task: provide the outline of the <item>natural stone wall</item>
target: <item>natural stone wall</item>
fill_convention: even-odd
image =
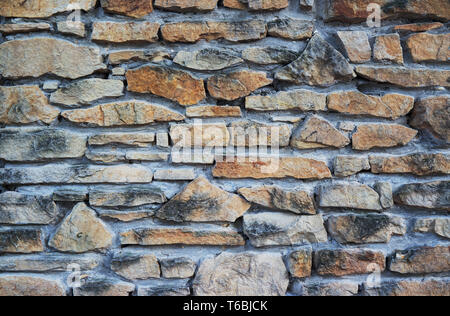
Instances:
[[[349,296],[372,295],[450,295],[450,65],[449,0],[223,0],[1,0],[0,13],[0,295],[142,295],[328,295]],[[381,5],[380,27],[368,27],[368,4]]]

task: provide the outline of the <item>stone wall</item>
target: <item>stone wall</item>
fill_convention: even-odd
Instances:
[[[450,295],[450,181],[449,33],[450,1],[444,0],[249,0],[51,0],[0,1],[0,189],[0,295]],[[380,26],[367,27],[368,6],[375,3],[381,7]],[[268,155],[255,156],[268,146]]]

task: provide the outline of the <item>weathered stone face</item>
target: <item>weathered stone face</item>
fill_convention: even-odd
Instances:
[[[253,20],[249,21],[223,22],[203,21],[205,22],[184,22],[170,23],[166,24],[161,27],[161,32],[164,40],[170,42],[175,42],[194,43],[202,39],[209,41],[213,40],[224,39],[231,42],[244,42],[258,40],[266,37],[267,31],[266,24],[261,20]]]
[[[102,7],[106,12],[124,15],[136,18],[141,18],[153,11],[153,5],[152,0],[101,0],[100,2]]]
[[[20,253],[24,254],[31,253],[44,252],[44,246],[42,240],[42,234],[41,230],[37,229],[26,229],[5,229],[0,230],[0,253]]]
[[[450,200],[449,196],[450,190],[450,182],[446,181],[437,181],[435,182],[408,184],[404,185],[397,190],[394,197],[396,203],[409,206],[432,209],[445,210],[450,211]]]
[[[285,48],[271,47],[250,47],[245,49],[242,53],[242,58],[253,63],[265,65],[276,64],[287,64],[292,62],[297,59],[299,55],[296,51]]]
[[[139,285],[137,292],[137,296],[190,296],[191,292],[189,284],[184,280],[178,280],[169,283],[167,280],[157,282],[153,281],[151,285],[145,286]]]
[[[374,49],[374,60],[380,62],[387,61],[399,64],[403,64],[403,52],[400,40],[400,36],[397,34],[390,34],[386,35],[382,35],[377,37],[375,42]]]
[[[305,40],[311,38],[313,35],[314,29],[314,25],[312,21],[300,20],[288,18],[284,18],[268,22],[268,36],[278,37],[291,40]]]
[[[155,189],[143,187],[126,187],[115,189],[110,189],[98,187],[89,192],[89,203],[93,206],[112,206],[110,207],[125,206],[131,207],[149,204],[154,204],[158,203],[161,204],[167,201],[163,192],[158,189]]]
[[[435,233],[436,235],[450,239],[450,219],[446,218],[424,218],[416,220],[414,228],[414,232],[427,233]]]
[[[38,86],[10,86],[12,87],[0,86],[0,123],[7,124],[26,124],[40,121],[49,124],[55,120],[59,115],[60,111],[57,109],[49,105],[47,98]]]
[[[244,233],[250,240],[251,244],[255,247],[278,246],[287,246],[307,244],[327,242],[327,233],[325,229],[323,220],[321,215],[306,216],[302,216],[278,213],[271,213],[266,212],[255,214],[244,214]]]
[[[241,147],[272,146],[283,147],[288,146],[292,131],[292,126],[285,124],[270,125],[254,121],[237,121],[232,123],[230,127],[231,135],[231,146]]]
[[[123,95],[124,85],[122,81],[118,80],[94,79],[86,79],[67,86],[58,90],[51,95],[50,100],[53,103],[74,107],[84,105],[88,105],[97,100],[107,97],[118,97]]]
[[[171,56],[169,52],[163,48],[159,49],[143,50],[123,50],[111,52],[109,55],[109,62],[113,65],[117,65],[128,62],[133,61],[138,61],[158,63],[167,60],[171,59]]]
[[[251,253],[233,254],[223,253],[214,258],[209,258],[202,262],[196,276],[194,283],[194,295],[201,296],[254,296],[258,295],[265,296],[276,296],[285,295],[289,283],[287,272],[281,257],[279,254],[266,253],[262,254]]]
[[[69,158],[78,158],[83,156],[86,151],[86,147],[87,137],[64,130],[48,129],[35,129],[6,129],[0,132],[0,158],[10,161],[38,161],[50,159]]]
[[[263,187],[242,188],[237,191],[250,202],[269,208],[290,211],[297,214],[315,215],[316,211],[313,197],[308,192],[302,191],[288,191],[276,186],[261,186]]]
[[[364,210],[382,211],[382,207],[380,203],[380,197],[378,193],[367,185],[361,184],[351,184],[345,185],[335,184],[337,185],[323,186],[320,193],[320,206],[323,207],[344,208],[348,208]]]
[[[190,278],[194,276],[196,269],[196,263],[192,259],[185,257],[181,257],[179,258],[172,258],[160,259],[162,277],[167,278]]]
[[[385,215],[379,215],[371,214],[369,215],[355,215],[333,216],[328,219],[328,231],[332,238],[342,244],[355,244],[378,243],[388,243],[393,235],[406,235],[406,223],[402,218]]]
[[[177,102],[182,105],[195,105],[206,97],[203,80],[195,78],[186,72],[160,66],[145,66],[137,69],[127,71],[126,76],[128,84],[128,90],[133,92],[144,93],[151,93]]]
[[[450,143],[450,104],[448,96],[441,96],[439,97],[432,97],[423,99],[417,102],[414,108],[410,123],[410,125],[429,132],[434,136],[447,142]]]
[[[243,246],[245,243],[244,238],[236,230],[229,228],[218,229],[217,227],[211,228],[195,228],[185,227],[181,228],[173,227],[153,227],[151,228],[142,228],[129,230],[120,234],[121,243],[123,246],[130,245],[152,246],[161,245],[192,245],[215,246]]]
[[[228,146],[230,139],[230,135],[225,123],[216,123],[212,124],[182,124],[172,125],[170,128],[170,137],[174,146],[177,147],[212,147],[219,146],[217,147]]]
[[[104,297],[129,296],[135,289],[135,285],[132,283],[125,282],[118,279],[112,278],[108,276],[96,274],[90,274],[84,276],[82,280],[82,286],[78,288],[74,288],[73,291],[74,296],[100,296],[98,297],[106,296]]]
[[[159,9],[170,11],[181,12],[202,12],[211,11],[215,9],[217,5],[218,0],[193,0],[195,1],[189,0],[155,0],[155,7]]]
[[[0,9],[0,16],[9,17],[36,18],[44,18],[49,17],[55,14],[70,11],[75,7],[81,10],[87,11],[95,7],[97,0],[48,0],[44,1],[40,0],[31,0],[19,3],[14,0],[4,0]]]
[[[66,296],[66,292],[63,285],[61,281],[45,277],[39,276],[10,275],[2,275],[0,278],[0,296]]]
[[[205,118],[226,117],[241,117],[242,115],[241,108],[238,106],[194,106],[186,108],[186,116],[190,118]]]
[[[444,174],[450,174],[450,160],[448,156],[443,154],[432,154],[418,153],[413,155],[385,157],[381,156],[370,156],[371,173],[383,173],[392,174],[399,173],[412,174],[420,176]]]
[[[194,169],[160,169],[155,171],[154,178],[155,180],[170,181],[182,181],[193,180],[196,178]]]
[[[329,122],[317,116],[312,116],[307,119],[305,123],[296,130],[293,135],[291,141],[291,146],[295,148],[302,149],[315,148],[332,147],[341,148],[350,144],[350,139],[339,131]]]
[[[250,0],[246,1],[234,0],[224,0],[224,6],[229,8],[243,10],[247,9],[252,11],[275,10],[279,10],[285,8],[289,6],[289,0]]]
[[[174,59],[174,62],[184,67],[196,70],[219,70],[234,66],[243,62],[242,59],[226,51],[210,48],[207,48],[193,52],[189,51],[182,51],[178,52]]]
[[[95,145],[99,146],[111,144],[121,144],[125,145],[142,147],[146,147],[155,142],[155,133],[109,133],[107,134],[100,134],[94,135],[89,137],[88,141],[89,145]]]
[[[275,78],[279,80],[291,82],[299,84],[306,84],[314,86],[329,86],[341,82],[346,82],[350,81],[356,76],[352,67],[341,53],[340,53],[327,42],[319,35],[315,35],[310,41],[306,49],[298,59],[276,73]]]
[[[24,33],[42,31],[46,31],[51,29],[51,28],[50,24],[46,23],[20,23],[18,24],[6,24],[0,25],[0,32],[6,35],[11,34]]]
[[[422,247],[410,249],[403,251],[396,251],[390,259],[389,268],[390,271],[402,274],[415,274],[438,273],[450,271],[450,246],[438,246],[436,247]]]
[[[312,272],[313,257],[312,252],[312,248],[307,248],[292,252],[289,256],[288,263],[289,271],[292,277],[299,278],[303,278],[311,276]]]
[[[381,284],[381,287],[365,289],[363,294],[367,296],[390,296],[411,297],[415,297],[419,296],[428,297],[439,296],[448,297],[450,294],[450,286],[448,280],[425,279],[425,280],[416,281],[410,280],[392,281],[390,282],[388,281]]]
[[[84,23],[79,21],[59,21],[61,22],[57,22],[57,26],[58,32],[65,34],[74,35],[80,37],[85,37],[86,35],[86,27]]]
[[[328,94],[328,109],[342,113],[354,115],[366,115],[394,119],[407,115],[414,108],[414,98],[409,96],[397,94],[387,94],[381,97],[366,95],[357,91],[341,91]]]
[[[208,78],[207,84],[208,90],[211,96],[217,99],[232,101],[249,95],[254,91],[262,87],[269,85],[273,82],[272,79],[267,78],[267,74],[265,72],[261,72],[246,70],[231,73],[224,75],[219,75]]]
[[[42,255],[24,255],[17,257],[8,257],[6,256],[0,257],[0,271],[5,272],[67,272],[68,266],[71,264],[77,264],[81,271],[86,271],[93,270],[101,264],[101,258],[96,255],[86,255],[78,256],[55,254],[46,253]]]
[[[390,208],[394,206],[393,193],[392,187],[391,183],[387,182],[379,182],[375,184],[375,190],[379,193],[380,197],[380,202],[383,208],[386,209]]]
[[[414,34],[409,37],[407,41],[407,46],[410,51],[414,61],[417,62],[433,61],[437,61],[446,62],[450,57],[450,34],[440,34],[436,35],[434,34],[420,33],[418,34]]]
[[[356,133],[353,134],[352,139],[352,147],[356,150],[369,150],[376,147],[381,148],[403,146],[409,143],[419,133],[415,130],[401,125],[385,124],[369,124],[365,125],[359,125]]]
[[[314,259],[316,272],[320,275],[342,276],[356,274],[370,274],[376,271],[381,272],[385,270],[385,255],[381,252],[370,251],[370,250],[359,249],[357,250],[321,250],[316,252]]]
[[[5,42],[0,45],[0,73],[3,77],[14,79],[26,77],[39,77],[46,74],[52,74],[60,77],[74,79],[89,75],[97,71],[106,69],[99,49],[86,46],[77,46],[68,41],[52,38],[38,37],[28,39],[14,40]]]
[[[46,196],[39,196],[27,195],[15,192],[5,192],[0,195],[0,223],[5,224],[21,225],[34,224],[49,224],[55,221],[59,213],[59,209],[50,197]]]
[[[408,17],[413,16],[422,18],[427,17],[448,20],[450,19],[450,4],[437,0],[408,0],[399,2],[388,0],[326,0],[325,3],[326,6],[324,16],[326,20],[336,20],[346,22],[361,22],[366,20],[372,12],[366,9],[371,2],[381,6],[382,19],[388,19],[396,17]]]
[[[79,203],[74,208],[70,214],[64,219],[61,225],[49,242],[49,246],[63,252],[80,253],[108,248],[112,245],[113,235],[102,221],[98,219],[95,212],[83,203]]]
[[[334,162],[334,175],[340,177],[345,177],[353,175],[365,170],[370,170],[370,166],[368,158],[362,158],[351,156],[337,156]]]
[[[243,158],[241,162],[239,156],[232,161],[218,161],[213,170],[213,176],[220,178],[238,179],[247,178],[257,179],[276,178],[285,178],[290,177],[298,179],[322,179],[331,177],[331,173],[330,171],[324,162],[312,159],[297,157],[283,157],[277,158],[273,157],[268,159],[260,158],[255,161],[250,161],[251,159],[247,158]]]
[[[123,277],[127,279],[134,280],[143,280],[153,278],[160,278],[160,267],[156,256],[152,254],[140,255],[129,253],[121,253],[115,255],[112,260],[111,264],[111,268],[114,272]]]
[[[394,27],[394,30],[398,31],[413,32],[424,32],[436,29],[443,27],[443,23],[437,22],[433,22],[429,23],[416,23],[399,25]]]
[[[251,96],[247,97],[245,107],[248,109],[258,111],[285,110],[315,111],[325,111],[326,105],[326,95],[308,90],[293,90],[286,92],[280,92],[274,95],[260,96]]]
[[[135,42],[138,41],[153,43],[159,40],[158,32],[160,27],[160,23],[146,22],[127,22],[123,23],[117,22],[94,22],[93,27],[92,40],[95,41],[117,43]]]
[[[356,72],[359,76],[368,80],[383,83],[388,83],[405,88],[419,88],[439,86],[445,87],[449,87],[450,83],[449,79],[450,75],[450,70],[421,69],[398,67],[385,67],[363,66],[356,67]]]
[[[331,296],[343,297],[354,296],[358,295],[359,291],[359,283],[350,281],[336,281],[338,282],[333,282],[305,284],[302,287],[302,296],[317,296],[321,297],[322,296],[326,297]]]
[[[225,191],[213,185],[205,177],[199,177],[188,185],[185,189],[173,198],[159,210],[157,211],[156,216],[162,219],[178,222],[216,222],[220,221],[225,222],[233,222],[240,217],[250,208],[250,204],[238,196]]]
[[[372,55],[372,51],[367,33],[362,31],[338,31],[337,35],[344,47],[347,55],[351,62],[356,63],[361,63],[370,62]]]
[[[158,122],[183,121],[185,117],[181,114],[162,106],[154,105],[141,101],[135,101],[130,101],[112,103],[99,105],[91,108],[70,110],[62,113],[63,118],[75,123],[82,123],[100,126],[112,126],[143,125]]]

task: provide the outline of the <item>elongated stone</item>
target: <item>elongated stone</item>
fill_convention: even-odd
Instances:
[[[94,78],[96,79],[88,79],[76,82],[58,90],[51,95],[50,100],[53,103],[74,107],[84,105],[88,105],[97,100],[107,97],[118,97],[123,95],[124,83],[119,80],[112,80],[100,79]]]
[[[241,117],[242,115],[241,108],[238,106],[194,106],[186,108],[186,116],[192,118],[205,118],[226,117]]]
[[[450,246],[438,246],[436,247],[421,247],[411,248],[404,251],[396,251],[392,256],[389,265],[389,271],[396,272],[402,274],[424,274],[448,272],[450,271]]]
[[[49,224],[55,221],[59,213],[59,209],[57,206],[49,196],[38,196],[28,195],[16,192],[5,192],[0,195],[0,223],[5,224],[21,225],[34,224]]]
[[[353,175],[358,173],[364,170],[370,170],[370,166],[368,158],[362,158],[350,156],[337,156],[334,162],[334,175],[340,177],[345,177]]]
[[[450,158],[444,154],[434,154],[419,153],[403,156],[389,156],[385,157],[381,156],[370,156],[371,172],[378,174],[382,173],[391,174],[412,174],[422,176],[444,174],[450,174]]]
[[[416,221],[414,227],[414,232],[427,233],[435,233],[436,235],[450,239],[450,218],[421,218]]]
[[[101,265],[101,257],[94,255],[84,255],[78,256],[55,254],[47,253],[43,255],[36,255],[6,256],[0,257],[0,271],[5,272],[67,272],[71,264],[77,264],[81,271],[88,271],[93,270]]]
[[[183,115],[179,113],[162,106],[150,104],[146,102],[131,100],[133,101],[128,101],[113,103],[99,105],[88,109],[76,109],[62,112],[62,116],[68,120],[75,123],[85,123],[100,126],[112,126],[143,125],[158,122],[183,121],[185,119]]]
[[[102,7],[106,12],[118,14],[132,17],[137,18],[141,18],[145,16],[153,11],[153,4],[152,0],[101,0],[100,2]]]
[[[249,238],[251,243],[254,247],[279,246],[288,246],[327,242],[328,240],[323,219],[321,215],[301,216],[291,214],[262,212],[255,214],[244,214],[244,233]]]
[[[191,1],[193,0],[155,0],[155,7],[159,9],[164,10],[178,12],[205,12],[214,10],[216,8],[218,0],[197,0]]]
[[[0,9],[0,16],[9,17],[36,18],[47,18],[55,14],[74,10],[75,9],[87,11],[95,7],[97,0],[48,0],[44,1],[38,0],[30,0],[19,3],[14,0],[4,0]]]
[[[225,123],[213,123],[211,124],[183,124],[171,125],[170,130],[170,137],[175,148],[176,147],[216,147],[228,146],[230,139],[230,134]]]
[[[425,279],[421,278],[420,280],[412,280],[390,281],[382,282],[379,287],[365,289],[362,295],[369,296],[388,296],[411,297],[428,297],[439,296],[446,297],[450,296],[450,284],[448,279],[441,280],[437,279]]]
[[[61,225],[49,241],[49,246],[63,252],[80,253],[108,248],[112,245],[113,235],[101,220],[97,218],[96,214],[93,210],[89,208],[83,203],[79,203],[74,208],[70,214],[64,219]]]
[[[376,147],[381,148],[386,148],[406,145],[416,137],[418,131],[401,125],[385,124],[369,124],[365,125],[359,125],[356,133],[353,134],[352,139],[352,148],[358,150],[369,150]]]
[[[57,29],[59,33],[73,35],[80,37],[85,37],[86,35],[86,26],[83,22],[79,21],[59,21],[61,22],[57,22]]]
[[[160,23],[148,22],[94,22],[93,25],[92,40],[95,41],[118,43],[134,42],[139,41],[152,43],[157,42],[159,38],[158,33],[160,27]]]
[[[433,22],[429,23],[416,23],[399,25],[394,27],[394,30],[398,31],[415,32],[424,32],[436,29],[443,27],[443,23],[437,22]]]
[[[158,63],[167,60],[171,59],[171,56],[168,50],[162,49],[151,49],[149,50],[126,50],[114,51],[109,54],[109,62],[113,65],[117,65],[133,61],[137,61]]]
[[[42,240],[42,233],[40,229],[29,229],[22,228],[18,229],[0,229],[0,253],[19,253],[24,254],[35,253],[44,251],[44,246]]]
[[[196,178],[194,169],[187,169],[183,168],[185,169],[159,169],[155,171],[154,178],[155,180],[168,181],[184,181],[193,180]]]
[[[287,18],[282,18],[272,21],[268,22],[268,36],[278,37],[290,40],[305,40],[310,38],[313,36],[314,28],[314,24],[312,21],[302,20]]]
[[[153,173],[149,170],[140,166],[125,165],[111,166],[89,166],[83,165],[51,164],[49,165],[34,167],[13,167],[0,169],[0,183],[5,184],[34,184],[71,183],[150,183],[153,178]]]
[[[223,190],[213,185],[205,177],[199,177],[183,189],[184,190],[177,195],[156,212],[156,217],[167,220],[178,222],[213,222],[217,221],[234,222],[246,212],[250,208],[250,204],[240,197]]]
[[[47,31],[51,29],[51,25],[47,23],[20,23],[16,24],[4,24],[0,25],[0,32],[7,35],[9,34],[26,33],[30,32]]]
[[[418,183],[406,184],[400,187],[395,193],[394,197],[395,203],[414,207],[425,208],[433,210],[443,210],[450,211],[450,181],[434,181],[436,182]]]
[[[341,91],[328,94],[328,109],[342,113],[354,115],[366,115],[394,119],[407,115],[414,108],[414,98],[409,96],[398,94],[386,94],[382,97],[366,95],[358,91]]]
[[[49,105],[47,98],[38,86],[12,86],[8,87],[4,86],[0,86],[0,123],[7,124],[26,124],[40,121],[49,124],[55,120],[59,115],[60,111],[57,109]]]
[[[106,69],[106,65],[103,64],[103,59],[98,48],[75,45],[68,41],[52,38],[40,37],[15,40],[5,42],[0,45],[0,74],[7,78],[16,79],[26,77],[39,77],[46,74],[52,74],[64,78],[75,79],[92,74],[97,71]]]
[[[114,255],[111,264],[111,268],[114,272],[123,277],[127,279],[134,280],[143,280],[153,278],[160,278],[161,273],[159,264],[157,259],[155,255],[151,254],[147,254],[141,255],[130,253],[120,253]]]
[[[222,228],[218,229],[217,227],[205,228],[183,227],[157,227],[145,228],[138,228],[127,231],[120,234],[121,243],[123,246],[128,245],[154,246],[159,245],[193,245],[216,246],[243,246],[245,243],[244,238],[236,230],[229,228]]]
[[[178,257],[176,258],[168,258],[160,259],[161,271],[162,277],[167,278],[189,278],[193,277],[196,271],[197,264],[191,258],[185,257]]]
[[[102,297],[113,297],[130,296],[135,289],[135,285],[133,283],[125,282],[121,280],[104,275],[96,273],[92,273],[84,276],[82,286],[73,289],[73,296],[84,296],[91,297],[89,296]]]
[[[125,145],[142,147],[146,147],[155,142],[155,133],[109,133],[107,134],[100,134],[94,135],[89,137],[88,141],[89,145],[94,145],[99,146],[113,144],[121,144]]]
[[[183,71],[177,70],[162,66],[145,66],[143,67],[127,71],[126,76],[128,84],[128,90],[133,92],[144,93],[151,93],[177,102],[182,105],[195,105],[206,97],[203,80],[195,78],[188,73]]]
[[[33,297],[42,296],[46,296],[50,297],[57,296],[66,296],[66,292],[64,288],[63,283],[59,280],[47,277],[41,276],[10,275],[9,274],[0,276],[0,296],[17,296],[24,297],[35,296]]]
[[[450,34],[436,34],[420,33],[418,34],[414,34],[409,37],[407,41],[407,46],[410,51],[414,61],[416,62],[433,61],[438,61],[447,62],[450,57]]]
[[[246,98],[245,107],[247,109],[259,111],[295,110],[306,111],[325,111],[326,107],[326,94],[317,93],[309,90],[299,90],[280,92],[276,94],[264,96],[250,96]]]
[[[164,280],[158,281],[153,280],[152,284],[145,286],[139,285],[137,292],[137,296],[152,296],[150,297],[157,296],[155,297],[164,296],[170,296],[168,297],[177,296],[191,296],[191,288],[189,284],[186,280],[169,280]]]
[[[253,63],[265,65],[274,64],[287,64],[292,62],[297,59],[299,55],[296,51],[281,47],[282,48],[274,47],[250,47],[245,49],[242,53],[242,58]]]
[[[33,129],[6,129],[0,132],[0,158],[9,161],[38,161],[50,159],[69,158],[77,158],[81,157],[85,154],[87,137],[64,130],[31,128]]]
[[[263,187],[243,188],[239,189],[238,193],[242,195],[250,202],[266,207],[274,209],[285,210],[298,214],[315,215],[316,211],[313,197],[308,192],[302,191],[297,191],[285,190],[279,187],[273,186],[261,186]]]
[[[196,51],[182,51],[178,52],[174,59],[174,62],[184,67],[196,70],[219,70],[234,66],[243,62],[243,60],[229,52],[217,49],[211,48],[207,48]]]
[[[428,131],[435,137],[450,143],[450,128],[449,124],[450,120],[450,102],[448,96],[441,96],[437,97],[433,97],[422,99],[415,104],[414,110],[411,118],[410,125],[417,128]]]
[[[237,147],[255,147],[260,146],[281,147],[285,147],[289,146],[289,142],[292,132],[292,126],[287,124],[267,124],[254,121],[249,120],[245,121],[237,121],[232,123],[230,127],[231,135],[231,145]]]
[[[147,188],[143,187],[127,187],[112,189],[97,187],[89,192],[89,203],[93,206],[109,206],[113,207],[122,206],[126,206],[130,207],[139,206],[147,204],[161,204],[166,202],[167,200],[163,192],[158,189]]]
[[[383,209],[380,202],[380,197],[378,193],[367,185],[361,184],[350,184],[346,185],[340,184],[328,186],[322,186],[320,194],[320,207],[346,208],[380,211]]]
[[[194,295],[199,296],[282,296],[286,294],[287,289],[289,282],[288,275],[284,264],[281,255],[277,253],[255,253],[248,252],[239,254],[223,253],[216,257],[210,257],[203,261],[200,266],[193,284]]]

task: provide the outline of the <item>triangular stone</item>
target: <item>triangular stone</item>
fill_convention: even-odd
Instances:
[[[310,41],[307,47],[300,57],[295,61],[278,71],[275,76],[276,79],[286,81],[317,86],[330,86],[336,83],[350,81],[356,77],[352,67],[343,55],[321,37],[317,33]]]
[[[213,185],[205,177],[200,177],[188,184],[184,190],[177,195],[166,204],[157,212],[156,217],[163,219],[178,222],[188,221],[195,222],[213,222],[218,221],[233,222],[240,217],[250,208],[250,204],[236,194],[232,194]]]
[[[112,243],[113,236],[104,223],[99,219],[94,211],[86,206],[84,203],[80,203],[75,206],[70,215],[66,217],[61,225],[49,242],[49,246],[63,252],[80,253],[86,252],[99,249],[104,249],[110,247]]]
[[[341,148],[346,146],[350,143],[350,139],[338,130],[329,122],[317,116],[312,116],[300,127],[295,131],[291,140],[291,146],[300,149],[322,148],[327,147],[332,147]]]

